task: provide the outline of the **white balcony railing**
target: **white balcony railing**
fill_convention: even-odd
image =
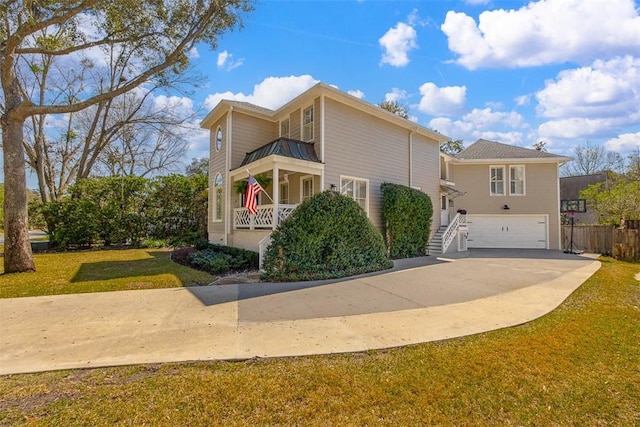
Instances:
[[[234,220],[233,225],[234,229],[246,229],[250,230],[263,229],[273,229],[286,219],[297,206],[294,204],[281,204],[277,205],[277,215],[274,215],[275,205],[271,204],[269,205],[259,205],[257,212],[253,215],[251,215],[246,208],[238,208],[234,209]]]

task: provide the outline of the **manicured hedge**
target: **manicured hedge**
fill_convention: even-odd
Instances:
[[[431,199],[427,194],[403,185],[383,183],[381,189],[383,199],[382,204],[385,238],[389,255],[392,259],[420,256],[427,254],[433,210]]]
[[[263,278],[272,281],[286,281],[313,280],[342,277],[390,268],[394,264],[386,258],[383,238],[379,231],[372,225],[364,211],[354,200],[329,190],[316,195],[296,208],[293,212],[272,235],[272,242],[266,252],[263,264],[264,273]]]

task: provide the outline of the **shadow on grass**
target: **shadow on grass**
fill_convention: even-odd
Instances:
[[[76,273],[71,280],[71,283],[97,281],[105,281],[115,279],[145,277],[166,274],[173,274],[180,279],[181,283],[185,283],[184,279],[180,274],[178,266],[171,261],[167,252],[159,251],[147,251],[151,258],[137,259],[139,260],[105,261],[82,263]]]

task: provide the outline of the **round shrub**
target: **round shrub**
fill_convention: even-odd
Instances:
[[[370,222],[366,214],[356,202],[334,191],[326,191],[316,195],[296,208],[272,235],[272,241],[266,252],[263,264],[264,273],[263,278],[273,281],[315,280],[342,277],[390,268],[394,264],[385,257],[385,245],[381,234]]]

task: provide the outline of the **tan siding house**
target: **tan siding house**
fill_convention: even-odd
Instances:
[[[331,189],[352,197],[363,207],[376,227],[382,228],[380,186],[385,181],[419,188],[428,194],[436,206],[440,195],[439,178],[439,145],[449,138],[322,83],[319,83],[276,111],[266,109],[244,102],[222,100],[203,120],[202,127],[211,131],[210,170],[210,199],[209,238],[211,242],[258,250],[273,229],[301,202],[316,193]],[[243,206],[243,195],[235,192],[236,183],[247,179],[248,174],[268,176],[272,183],[260,195],[258,212],[251,216]],[[438,229],[441,218],[435,213],[432,229]],[[218,143],[218,129],[222,135],[222,142]],[[218,174],[224,178],[220,181],[216,184]]]
[[[360,204],[376,227],[382,229],[380,184],[387,182],[410,186],[429,195],[433,204],[431,253],[444,252],[449,248],[488,247],[560,249],[558,166],[569,158],[480,139],[454,157],[440,152],[439,145],[449,138],[320,82],[276,111],[242,102],[223,100],[203,119],[202,126],[211,131],[209,241],[259,251],[266,247],[271,231],[301,203],[317,193],[326,190],[340,191]],[[244,194],[236,192],[237,185],[247,180],[249,174],[265,178],[270,182],[259,196],[257,213],[251,215],[244,206]],[[458,210],[466,210],[466,215],[458,214]]]
[[[541,151],[533,150],[485,140],[479,140],[448,161],[456,189],[463,194],[455,198],[455,208],[465,210],[468,223],[468,247],[480,247],[561,249],[560,226],[559,165],[571,159]]]

